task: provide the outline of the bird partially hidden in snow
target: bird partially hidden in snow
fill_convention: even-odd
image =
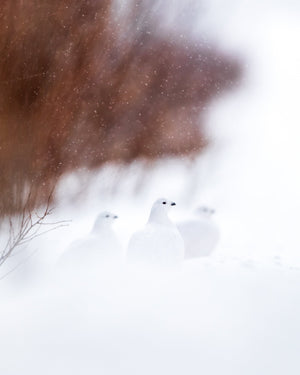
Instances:
[[[177,223],[177,226],[181,234],[184,241],[185,249],[185,259],[197,258],[210,255],[215,248],[219,240],[220,235],[218,226],[216,224],[213,219],[213,215],[215,212],[215,210],[204,206],[199,206],[194,212],[193,217],[185,221]]]
[[[113,228],[113,223],[119,216],[107,211],[104,211],[97,216],[91,233],[85,237],[73,242],[62,256],[60,262],[62,264],[71,268],[76,267],[82,268],[86,267],[92,269],[92,268],[96,269],[104,264],[120,261],[122,258],[122,248],[117,236]]]
[[[155,201],[152,207],[147,224],[140,230],[133,234],[129,242],[127,256],[129,262],[153,266],[162,266],[171,267],[180,265],[184,258],[184,245],[183,240],[175,224],[168,218],[168,213],[171,208],[177,204],[165,198],[162,198]]]

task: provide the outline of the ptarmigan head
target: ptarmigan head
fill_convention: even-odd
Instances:
[[[94,224],[93,231],[94,232],[96,232],[101,229],[107,227],[111,227],[114,222],[118,217],[117,215],[108,211],[102,211],[97,217]]]
[[[206,206],[199,206],[195,211],[196,214],[202,217],[206,218],[210,218],[215,214],[215,210]]]
[[[156,200],[153,205],[153,208],[157,208],[163,210],[167,212],[169,212],[169,211],[171,207],[176,205],[176,203],[172,201],[165,198],[160,198]]]
[[[168,216],[167,215],[171,207],[176,205],[176,203],[168,199],[164,198],[158,198],[154,203],[152,207],[149,219],[149,221],[153,222],[162,223],[166,224],[165,223],[169,222]]]

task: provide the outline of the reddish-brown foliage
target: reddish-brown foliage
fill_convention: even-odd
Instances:
[[[240,67],[230,59],[213,50],[206,49],[194,43],[185,41],[178,42],[174,36],[155,33],[157,25],[147,17],[148,6],[146,1],[134,1],[129,16],[123,15],[112,6],[113,0],[42,0],[2,0],[0,6],[0,166],[0,211],[2,215],[17,210],[20,205],[25,185],[31,185],[33,204],[40,202],[51,188],[51,183],[68,170],[80,167],[95,168],[108,161],[128,162],[138,157],[157,158],[167,155],[187,155],[199,151],[204,144],[198,117],[203,107],[210,99],[237,80]]]

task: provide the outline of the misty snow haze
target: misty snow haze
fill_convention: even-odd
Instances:
[[[206,97],[199,93],[194,97],[195,84],[185,97],[186,105],[179,113],[173,101],[166,97],[162,103],[155,97],[146,102],[152,109],[139,102],[138,90],[145,99],[149,92],[135,85],[131,70],[139,64],[134,58],[122,72],[128,79],[128,91],[121,85],[122,101],[129,91],[135,98],[129,113],[121,104],[117,112],[105,117],[105,124],[115,124],[116,114],[124,114],[123,127],[106,125],[108,143],[96,152],[111,147],[111,155],[119,156],[91,166],[82,161],[78,168],[68,167],[60,176],[53,200],[52,222],[68,221],[67,224],[33,239],[21,247],[0,268],[1,313],[0,374],[7,375],[155,374],[266,375],[299,375],[300,329],[300,239],[299,234],[300,212],[298,163],[300,159],[298,93],[300,85],[299,65],[300,5],[295,1],[255,1],[250,2],[210,0],[181,2],[173,0],[166,8],[161,1],[151,17],[159,16],[167,29],[213,50],[218,58],[227,60],[205,71],[203,80],[208,75],[222,86]],[[202,206],[214,209],[213,221],[218,233],[212,251],[204,256],[181,260],[181,267],[151,268],[144,265],[126,264],[126,251],[132,235],[147,223],[153,203],[162,196],[177,204],[167,213],[171,223],[189,222],[195,209]],[[93,238],[93,247],[89,243],[96,217],[107,211],[118,217],[106,241],[122,253],[122,261],[102,263],[98,270],[96,257],[87,262],[86,253],[93,248],[97,252],[103,239],[101,228]],[[172,54],[172,46],[168,44],[161,75],[171,80],[164,88],[180,102],[181,98],[173,85],[176,81],[175,69],[164,65]],[[60,260],[80,241],[79,260],[67,270],[60,266]],[[152,124],[137,136],[138,127],[129,127],[142,105],[144,124]],[[127,154],[120,137],[125,128],[134,130],[134,139]],[[82,148],[82,155],[92,159],[97,139],[90,135],[90,146]],[[143,71],[138,71],[138,77],[151,67],[152,59],[146,54],[142,57]],[[159,49],[155,41],[154,59],[160,68]],[[166,139],[157,139],[164,131],[163,123],[168,123]],[[227,62],[234,69],[227,74],[222,71]],[[161,153],[165,142],[174,152]],[[185,138],[179,134],[189,128],[193,133]],[[188,69],[194,69],[198,60],[193,57]],[[154,236],[154,244],[159,244],[160,230]],[[199,119],[199,135],[193,139],[197,126],[197,115]],[[31,107],[32,121],[37,121],[35,109]],[[155,75],[145,83],[156,85]],[[143,251],[148,250],[142,240],[138,247]],[[183,153],[186,138],[190,148]],[[232,84],[224,83],[232,73]],[[177,84],[185,91],[187,82]],[[128,1],[121,10],[126,14]],[[175,129],[176,135],[174,143],[171,132]],[[81,124],[71,136],[82,130]],[[193,82],[192,71],[187,83]],[[180,52],[181,62],[187,57]],[[200,226],[194,232],[201,235]],[[131,156],[118,161],[125,154]],[[13,119],[6,114],[2,119]]]

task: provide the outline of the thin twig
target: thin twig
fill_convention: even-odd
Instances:
[[[48,216],[52,215],[53,209],[50,205],[55,187],[55,185],[49,195],[44,209],[41,215],[36,212],[32,213],[30,206],[31,192],[30,190],[24,204],[20,217],[19,225],[14,223],[14,221],[10,216],[8,219],[9,230],[8,228],[9,237],[2,251],[0,251],[0,266],[15,252],[18,247],[27,243],[51,231],[68,225],[69,221],[65,220],[52,222],[44,222]],[[52,226],[50,229],[39,231],[46,226]]]

